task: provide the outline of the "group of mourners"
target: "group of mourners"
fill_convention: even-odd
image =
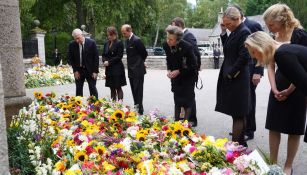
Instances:
[[[223,14],[221,24],[221,39],[223,46],[224,60],[220,69],[217,86],[217,100],[215,110],[231,116],[233,120],[232,131],[232,140],[247,147],[247,141],[254,138],[256,127],[255,117],[256,95],[255,90],[263,74],[263,69],[266,64],[271,90],[269,98],[265,128],[269,130],[269,138],[270,158],[273,163],[277,163],[281,134],[288,134],[288,143],[287,156],[283,171],[288,175],[293,173],[292,165],[300,143],[300,136],[305,134],[304,142],[307,142],[307,135],[305,131],[306,111],[307,79],[307,33],[296,18],[290,8],[285,4],[278,3],[269,7],[263,14],[263,18],[271,34],[263,32],[260,24],[245,17],[239,5],[230,5]],[[174,95],[174,120],[188,120],[192,126],[197,126],[195,91],[195,85],[198,80],[198,72],[201,66],[201,55],[198,49],[195,36],[185,28],[184,19],[176,17],[166,29],[166,42],[162,44],[166,54],[167,76],[171,82],[171,90]],[[125,69],[122,61],[124,50],[124,45],[126,46],[128,75],[135,107],[140,115],[144,113],[143,104],[143,87],[146,70],[145,61],[148,54],[142,41],[133,33],[130,25],[124,24],[121,28],[122,36],[126,39],[125,44],[119,39],[116,27],[107,27],[107,36],[108,40],[103,47],[102,58],[106,78],[105,86],[110,88],[112,101],[123,101],[123,93],[122,86],[126,85]],[[69,46],[69,59],[74,72],[77,96],[83,96],[83,86],[86,79],[88,83],[90,95],[98,97],[96,83],[99,65],[99,55],[97,47],[94,41],[83,36],[81,29],[76,29],[71,33],[74,39]]]

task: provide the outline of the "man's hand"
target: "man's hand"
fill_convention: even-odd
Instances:
[[[75,74],[74,75],[75,79],[77,79],[77,81],[80,77],[80,73],[77,71],[73,73]]]
[[[92,76],[93,79],[96,80],[98,75],[97,73],[93,73]]]
[[[252,82],[256,87],[259,83],[261,78],[261,75],[259,74],[253,74],[252,81]]]

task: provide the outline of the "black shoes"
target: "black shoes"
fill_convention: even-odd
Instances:
[[[251,134],[245,134],[244,137],[245,142],[246,141],[254,139],[254,134],[253,133]]]
[[[246,141],[254,139],[254,133],[245,133],[244,136],[244,140]],[[232,132],[228,132],[230,133],[228,134],[232,136],[234,134]]]

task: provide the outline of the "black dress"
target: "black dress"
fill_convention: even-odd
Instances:
[[[163,49],[165,50],[166,56],[167,66],[167,70],[171,70],[171,71],[179,69],[180,73],[177,77],[171,79],[171,90],[174,94],[174,98],[175,106],[182,107],[190,107],[193,105],[195,97],[195,92],[194,92],[198,69],[197,66],[196,58],[193,52],[193,47],[187,41],[181,40],[176,46],[171,48],[165,42],[163,45]]]
[[[270,93],[268,105],[266,124],[266,128],[270,130],[288,134],[302,135],[304,134],[306,115],[306,106],[305,95],[297,87],[288,97],[285,101],[280,102],[276,100],[272,91]],[[296,54],[307,57],[301,53],[295,48],[289,49],[292,47],[297,47],[290,44],[284,44],[276,51],[275,56],[275,60],[277,64],[278,68],[276,71],[275,76],[276,86],[279,91],[283,90],[289,87],[291,83],[286,77],[278,64],[278,58],[281,54],[290,58],[287,59],[293,60],[295,56],[294,55]],[[307,37],[306,33],[301,29],[295,29],[292,34],[291,43],[294,44],[298,44],[307,45]],[[294,54],[292,59],[291,54]],[[293,52],[290,54],[288,53]]]
[[[115,40],[111,46],[110,48],[110,42],[106,42],[104,45],[104,49],[103,51],[102,58],[103,62],[108,61],[109,62],[109,66],[107,66],[105,71],[106,79],[105,86],[107,87],[114,88],[118,88],[127,84],[126,81],[124,65],[123,66],[122,60],[124,47],[122,41],[118,40]]]

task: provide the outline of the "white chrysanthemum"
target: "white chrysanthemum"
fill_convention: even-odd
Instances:
[[[127,137],[122,141],[121,140],[121,144],[124,145],[124,150],[128,152],[132,151],[131,150],[130,147],[131,149],[131,145],[132,141],[131,138]]]
[[[129,127],[126,131],[128,135],[129,134],[133,137],[135,138],[136,136],[137,130],[138,132],[139,128],[138,126],[133,126]]]

